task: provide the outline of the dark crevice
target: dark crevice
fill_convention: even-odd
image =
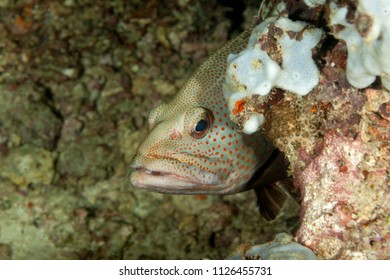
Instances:
[[[217,0],[218,4],[227,8],[229,9],[226,13],[226,17],[230,20],[231,24],[229,31],[229,34],[234,34],[241,33],[243,30],[242,25],[244,21],[244,18],[243,13],[246,7],[245,3],[244,1],[228,0]]]

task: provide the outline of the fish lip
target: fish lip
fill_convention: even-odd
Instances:
[[[171,177],[182,180],[188,183],[198,184],[201,182],[194,178],[186,176],[183,176],[175,173],[154,169],[148,168],[144,165],[138,164],[135,163],[135,159],[133,159],[130,166],[134,170],[130,173],[130,177],[132,173],[145,174],[148,176],[159,177],[163,177],[163,176],[167,177]]]
[[[172,172],[168,172],[165,170],[163,170],[153,169],[149,167],[141,162],[136,161],[137,157],[134,157],[131,162],[129,166],[133,169],[131,173],[136,172],[142,173],[153,176],[166,176],[174,174]]]
[[[139,166],[135,166],[137,167],[132,167],[134,171],[138,172],[142,172],[148,174],[148,175],[159,176],[171,175],[172,173],[167,172],[163,171],[152,170],[145,167]]]
[[[142,173],[148,175],[146,176],[161,177],[163,176],[168,177],[174,177],[174,178],[182,180],[186,182],[191,183],[197,184],[200,183],[199,181],[194,178],[186,177],[188,176],[183,176],[173,173],[164,171],[152,170],[145,167],[139,166],[135,167],[131,167],[133,168],[133,172],[130,173],[130,175],[133,173]]]

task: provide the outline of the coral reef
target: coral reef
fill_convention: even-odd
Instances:
[[[276,147],[285,153],[290,163],[290,173],[293,177],[295,187],[301,194],[301,203],[300,226],[294,238],[299,243],[310,248],[320,259],[390,259],[390,226],[389,222],[390,204],[390,160],[390,134],[389,109],[390,95],[387,84],[389,52],[384,46],[388,36],[389,17],[384,16],[389,12],[386,1],[338,1],[317,1],[302,1],[310,7],[303,10],[288,9],[289,17],[309,22],[318,28],[327,24],[331,32],[325,35],[321,47],[312,53],[314,61],[319,70],[318,82],[304,98],[293,90],[272,89],[267,97],[249,91],[250,96],[239,95],[234,101],[232,110],[233,120],[243,127],[245,133],[245,122],[255,114],[264,115],[263,131],[273,142]],[[251,78],[253,84],[264,82],[264,75],[257,75],[257,82],[255,73],[246,75]],[[325,22],[313,16],[313,11],[327,16]],[[275,40],[270,42],[269,49],[278,49],[279,44]],[[238,84],[242,81],[237,79]]]
[[[301,226],[296,237],[298,241],[312,249],[318,257],[327,259],[336,258],[351,259],[355,258],[384,259],[389,257],[390,251],[389,237],[390,231],[388,216],[390,212],[389,193],[390,124],[386,116],[385,108],[390,100],[390,93],[382,89],[367,89],[363,91],[349,87],[341,88],[328,85],[329,81],[324,78],[321,85],[309,95],[307,99],[289,95],[283,100],[267,112],[264,129],[269,137],[273,138],[276,146],[285,152],[290,162],[290,171],[294,176],[295,187],[301,191],[302,199]]]

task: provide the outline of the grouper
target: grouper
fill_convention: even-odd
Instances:
[[[186,82],[170,102],[159,105],[151,111],[148,121],[149,127],[149,133],[138,148],[135,156],[131,163],[132,171],[130,175],[130,180],[133,186],[157,192],[171,194],[203,194],[207,195],[216,194],[220,195],[233,194],[251,189],[255,190],[258,206],[261,214],[268,220],[275,219],[287,196],[282,187],[292,184],[287,175],[287,163],[283,154],[274,148],[272,144],[261,131],[248,135],[240,132],[238,126],[230,120],[227,103],[222,88],[224,82],[228,55],[232,53],[238,53],[245,48],[251,32],[247,31],[229,41],[208,58],[204,62]]]

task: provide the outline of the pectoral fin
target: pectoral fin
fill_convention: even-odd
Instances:
[[[283,153],[275,149],[271,156],[263,166],[259,169],[248,183],[246,189],[254,188],[257,199],[257,205],[262,216],[269,221],[275,219],[283,206],[288,196],[288,193],[293,194],[294,199],[300,196],[295,192],[291,177],[289,177],[287,172],[289,164]]]
[[[283,189],[281,182],[275,182],[268,185],[264,185],[259,188],[255,189],[255,193],[257,198],[257,205],[260,213],[266,220],[270,221],[275,219],[279,213],[283,206],[288,196]]]

